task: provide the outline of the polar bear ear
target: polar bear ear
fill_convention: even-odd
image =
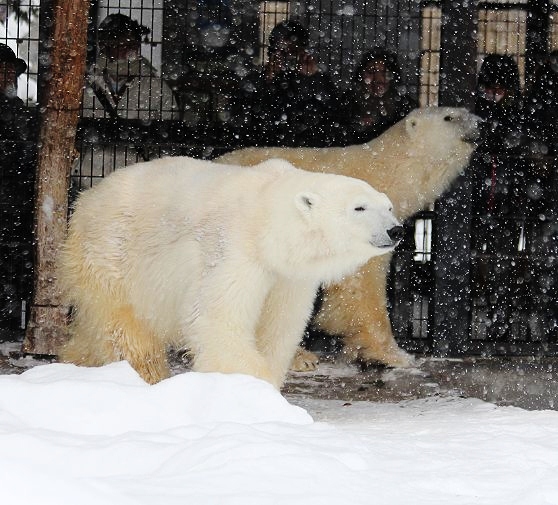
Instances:
[[[297,208],[306,214],[310,212],[316,205],[319,201],[320,197],[318,194],[310,192],[301,192],[296,196],[295,200],[295,204]]]
[[[414,136],[418,130],[418,122],[417,118],[413,117],[407,117],[406,122],[406,130],[409,135],[410,136]]]

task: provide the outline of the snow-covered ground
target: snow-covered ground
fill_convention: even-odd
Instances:
[[[58,364],[36,366],[19,375],[0,375],[0,494],[2,503],[29,505],[100,505],[269,504],[364,505],[387,503],[391,505],[558,504],[558,411],[526,411],[458,397],[412,400],[395,403],[349,402],[292,397],[289,402],[269,385],[248,376],[188,373],[180,374],[154,386],[147,386],[125,362],[94,369]]]

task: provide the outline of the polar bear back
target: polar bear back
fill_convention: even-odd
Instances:
[[[236,241],[242,249],[249,247],[251,240],[238,223],[251,222],[255,228],[257,219],[250,212],[256,205],[247,205],[245,199],[253,195],[261,195],[264,186],[274,180],[285,167],[280,163],[265,164],[270,170],[255,168],[241,170],[237,167],[212,165],[209,171],[207,162],[188,158],[164,158],[151,162],[122,168],[93,188],[83,193],[77,201],[70,227],[69,242],[62,251],[63,264],[69,265],[68,254],[75,255],[76,242],[82,247],[80,254],[90,270],[89,275],[104,283],[101,287],[107,295],[126,300],[147,318],[157,321],[157,326],[170,334],[177,334],[184,321],[178,320],[176,314],[184,314],[185,300],[193,300],[190,305],[195,313],[195,303],[205,271],[222,259],[221,256],[235,247],[229,242]],[[62,287],[71,293],[76,286],[63,270],[60,276]],[[262,220],[265,213],[261,207],[257,213]],[[177,278],[183,279],[179,286],[173,280]],[[183,318],[195,317],[194,313]]]
[[[387,194],[394,206],[396,214],[402,220],[407,218],[433,201],[442,193],[464,168],[476,146],[475,141],[478,137],[480,118],[462,108],[442,107],[427,107],[413,110],[409,115],[387,130],[383,134],[367,143],[342,147],[310,148],[306,147],[296,148],[273,147],[267,148],[252,147],[230,152],[218,158],[218,162],[245,165],[253,165],[269,158],[284,158],[297,167],[310,171],[332,173],[362,179],[378,190]]]

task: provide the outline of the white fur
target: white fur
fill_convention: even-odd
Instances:
[[[95,365],[126,358],[148,382],[156,382],[168,374],[165,351],[170,344],[192,350],[194,370],[252,374],[280,387],[309,317],[316,288],[322,282],[338,281],[374,256],[390,251],[395,245],[386,232],[397,224],[388,198],[360,180],[332,174],[316,174],[300,170],[281,160],[271,160],[249,169],[187,158],[166,158],[121,169],[79,197],[60,258],[59,281],[68,303],[75,307],[71,339],[60,355],[66,361]]]

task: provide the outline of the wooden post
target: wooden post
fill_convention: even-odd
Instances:
[[[58,249],[65,235],[67,223],[69,177],[75,148],[75,138],[83,86],[86,51],[87,21],[89,10],[89,0],[53,0],[53,33],[50,57],[50,77],[41,103],[42,117],[36,178],[34,231],[35,237],[34,291],[29,320],[23,345],[23,352],[55,355],[59,344],[65,340],[65,331],[66,308],[60,306],[60,295],[56,286],[55,261]]]

